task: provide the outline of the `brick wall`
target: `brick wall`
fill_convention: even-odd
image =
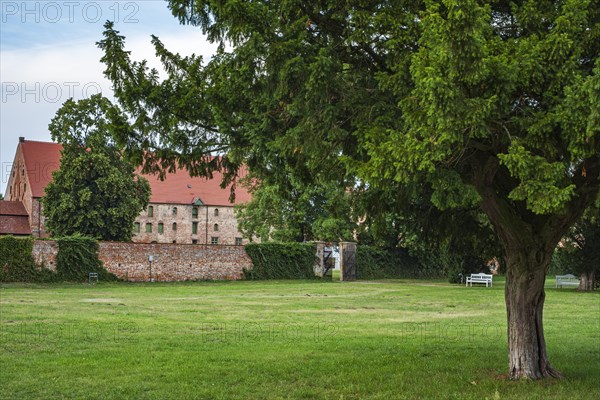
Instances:
[[[251,268],[252,264],[243,246],[211,245],[197,245],[154,243],[99,242],[99,257],[106,269],[123,279],[133,281],[181,281],[186,280],[241,279],[243,268]],[[56,242],[52,241],[35,241],[33,250],[34,258],[37,262],[45,261],[45,265],[54,270],[56,266],[55,260],[58,249]],[[149,256],[153,256],[153,261],[149,262]]]
[[[56,257],[58,250],[58,245],[55,241],[35,240],[33,247],[33,257],[37,265],[43,264],[47,268],[51,270],[56,271]]]

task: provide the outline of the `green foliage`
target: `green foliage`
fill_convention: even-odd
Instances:
[[[316,244],[288,243],[262,243],[260,244],[252,243],[245,246],[246,251],[253,263],[253,268],[250,270],[244,270],[244,275],[245,279],[259,280],[268,279],[316,279],[314,272],[314,267],[317,261],[316,256]]]
[[[600,282],[600,207],[592,206],[586,211],[581,219],[574,225],[563,239],[561,245],[555,251],[551,267],[553,271],[561,273],[569,273],[577,275],[586,274],[593,272],[596,280],[596,287]]]
[[[33,237],[16,237],[10,236],[0,236],[0,282],[52,282],[57,281],[57,274],[42,265],[36,265],[32,253],[34,241]]]
[[[253,196],[252,201],[237,207],[236,214],[240,231],[247,237],[257,236],[263,241],[273,240],[284,242],[304,242],[313,240],[334,241],[348,240],[352,238],[352,232],[356,225],[351,220],[350,202],[349,197],[338,185],[303,185],[297,184],[283,187],[278,184],[272,184],[262,181],[252,192]]]
[[[435,277],[437,274],[429,274],[433,271],[428,271],[422,268],[417,258],[410,256],[408,250],[400,248],[387,249],[376,247],[362,245],[357,247],[356,259],[358,279],[406,278]]]
[[[58,244],[58,252],[56,260],[57,272],[61,280],[68,281],[87,282],[89,278],[89,273],[98,273],[99,280],[104,281],[112,281],[117,280],[116,276],[104,269],[101,262],[98,257],[98,243],[96,239],[76,234],[72,236],[58,238],[56,240]]]
[[[135,174],[132,166],[124,160],[120,151],[111,139],[120,125],[114,120],[119,118],[118,112],[108,100],[97,95],[91,98],[75,102],[69,99],[58,112],[49,126],[53,139],[63,144],[60,169],[54,172],[52,181],[47,185],[43,202],[47,228],[53,236],[65,236],[77,233],[105,240],[127,241],[131,240],[133,221],[149,203],[150,188],[146,179]]]
[[[0,281],[5,282],[28,282],[35,281],[38,275],[35,267],[35,263],[32,254],[34,239],[29,237],[0,236]]]

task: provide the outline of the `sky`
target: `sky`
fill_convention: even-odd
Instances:
[[[200,29],[196,27],[182,25],[172,16],[165,0],[118,1],[114,0],[78,1],[74,0],[46,1],[0,0],[0,185],[0,193],[4,194],[18,142],[20,136],[32,140],[51,141],[48,125],[58,109],[68,98],[81,99],[100,92],[107,97],[112,98],[110,83],[103,77],[104,66],[99,61],[103,55],[94,43],[102,39],[103,25],[108,20],[115,21],[115,27],[126,39],[126,50],[131,50],[131,59],[140,61],[146,59],[151,67],[159,67],[150,40],[151,33],[157,35],[169,50],[183,55],[198,54],[208,59],[216,50],[216,45],[207,42]]]

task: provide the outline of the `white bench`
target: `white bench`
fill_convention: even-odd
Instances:
[[[479,273],[475,274],[472,274],[468,277],[466,279],[466,286],[472,286],[473,283],[485,283],[487,288],[489,285],[491,288],[492,284],[493,275],[489,274]]]
[[[580,282],[578,278],[575,276],[571,274],[566,274],[568,275],[556,275],[556,288],[561,288],[564,286],[579,286]]]

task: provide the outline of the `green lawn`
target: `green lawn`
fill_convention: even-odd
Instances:
[[[545,314],[545,324],[550,360],[566,375],[566,379],[537,382],[506,382],[507,361],[504,301],[502,279],[495,279],[495,288],[453,286],[440,281],[326,282],[285,281],[130,284],[126,283],[89,285],[64,284],[34,285],[6,284],[0,286],[0,399],[382,399],[600,399],[600,294],[578,293],[573,289],[555,290],[549,278]]]

